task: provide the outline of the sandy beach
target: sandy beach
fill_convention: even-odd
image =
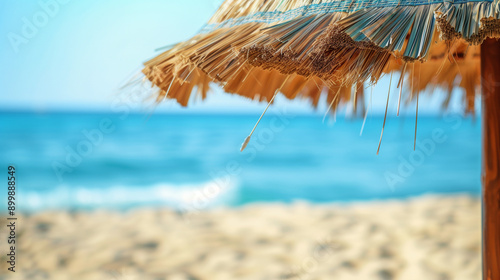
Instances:
[[[399,279],[409,280],[414,279],[480,279],[481,275],[481,215],[479,198],[464,196],[425,196],[402,201],[401,200],[344,204],[313,205],[305,203],[251,205],[235,209],[217,209],[186,214],[164,209],[137,209],[122,213],[109,211],[79,212],[46,212],[19,217],[18,263],[16,273],[7,273],[5,257],[2,253],[2,267],[0,279],[165,279],[172,280],[273,279],[378,279],[382,280]]]

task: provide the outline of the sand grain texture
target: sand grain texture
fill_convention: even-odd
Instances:
[[[188,214],[180,214],[170,210],[152,209],[140,209],[122,213],[99,211],[87,213],[46,212],[20,218],[18,261],[18,272],[6,274],[6,259],[2,256],[0,279],[128,279],[208,280],[237,279],[245,280],[268,279],[370,279],[381,280],[402,279],[406,280],[481,279],[481,215],[479,199],[466,196],[453,196],[447,197],[427,196],[404,201],[388,201],[350,204],[312,205],[300,202],[290,205],[270,204],[252,205],[236,209],[219,209]]]

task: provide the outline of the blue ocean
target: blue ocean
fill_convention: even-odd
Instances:
[[[18,210],[28,212],[53,209],[77,210],[88,209],[126,209],[143,206],[168,207],[176,209],[223,207],[233,207],[251,203],[308,201],[314,203],[343,202],[400,198],[429,194],[443,194],[466,193],[478,196],[480,192],[481,138],[480,120],[454,115],[418,117],[417,149],[413,150],[415,127],[415,116],[388,117],[379,154],[376,155],[384,116],[368,116],[367,120],[343,117],[331,118],[323,123],[321,116],[271,113],[265,116],[255,132],[245,151],[240,152],[241,145],[258,119],[259,115],[167,114],[51,113],[1,112],[0,162],[7,181],[7,167],[12,164],[16,169]]]

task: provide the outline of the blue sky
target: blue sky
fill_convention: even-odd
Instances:
[[[72,0],[49,0],[27,1],[0,1],[0,55],[1,67],[0,84],[2,88],[0,95],[0,109],[17,109],[42,111],[53,110],[108,110],[121,85],[134,73],[140,71],[141,63],[158,54],[155,49],[187,39],[196,33],[216,10],[222,0],[185,0],[181,1],[165,0],[109,0],[105,1],[93,0],[80,1]],[[205,103],[198,102],[188,111],[171,102],[160,106],[158,110],[176,112],[225,111],[237,111],[260,112],[266,104],[257,104],[241,97],[223,94],[218,87]],[[388,79],[384,78],[374,89],[373,111],[383,113],[388,86]],[[308,104],[300,100],[290,102],[280,97],[275,104],[279,106],[287,106],[293,110],[308,113],[314,113]],[[431,97],[422,97],[422,112],[436,113],[443,96],[438,94]],[[461,106],[458,95],[454,104],[457,110]],[[414,105],[409,105],[406,112],[414,114]],[[392,112],[397,98],[393,95],[391,106]],[[322,105],[316,113],[321,113],[327,108]]]

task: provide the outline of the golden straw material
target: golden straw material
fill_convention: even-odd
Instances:
[[[157,100],[174,99],[183,106],[187,106],[194,90],[205,99],[211,83],[216,83],[227,92],[260,101],[270,101],[277,91],[291,99],[299,97],[309,99],[312,105],[316,106],[322,94],[326,94],[330,109],[335,110],[339,104],[359,100],[352,86],[368,82],[374,84],[386,73],[401,72],[398,78],[399,94],[398,103],[411,101],[422,91],[435,88],[443,88],[449,93],[443,105],[448,103],[452,90],[457,87],[464,89],[466,109],[471,114],[474,110],[475,90],[479,85],[479,48],[474,47],[488,37],[500,38],[500,0],[491,1],[441,0],[378,1],[300,0],[226,0],[200,33],[145,63],[143,73],[157,90]]]

